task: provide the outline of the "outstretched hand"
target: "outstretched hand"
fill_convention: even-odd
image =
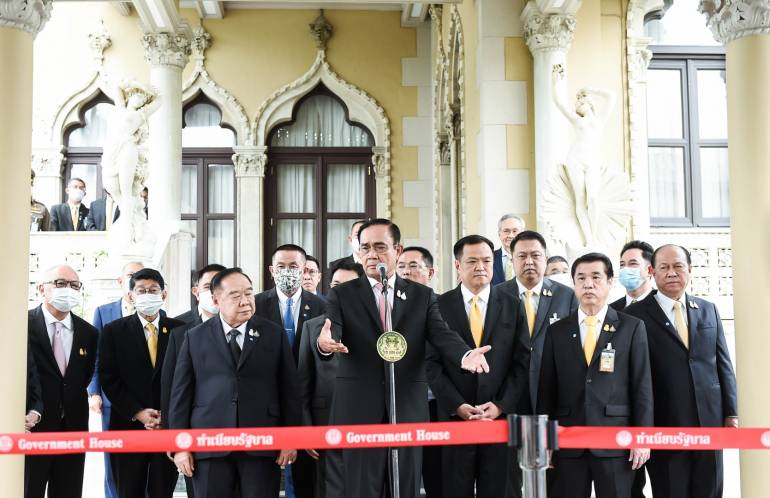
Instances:
[[[347,347],[342,343],[335,340],[334,339],[331,334],[331,321],[327,318],[321,331],[317,342],[318,348],[324,353],[330,354],[331,353],[348,353]]]
[[[463,359],[461,365],[462,368],[473,373],[488,373],[490,369],[486,360],[484,354],[491,350],[491,345],[487,345],[471,350]]]

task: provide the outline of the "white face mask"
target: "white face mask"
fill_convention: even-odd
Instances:
[[[199,305],[201,309],[210,314],[215,314],[219,313],[219,308],[214,304],[213,300],[213,296],[210,290],[201,290],[198,295]]]
[[[82,201],[86,194],[85,191],[78,189],[74,189],[74,188],[69,191],[69,196],[73,201],[78,202]]]
[[[148,294],[134,294],[134,302],[136,310],[144,316],[152,316],[156,315],[163,305],[164,301],[162,295],[151,294],[147,293]]]
[[[75,307],[81,304],[81,293],[69,287],[63,288],[53,288],[49,302],[55,309],[61,312],[66,313],[70,311]]]
[[[559,274],[554,274],[546,277],[553,281],[574,289],[574,283],[569,273],[557,273]]]

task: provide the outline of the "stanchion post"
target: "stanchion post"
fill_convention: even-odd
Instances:
[[[547,415],[510,415],[508,419],[509,429],[509,445],[518,448],[518,462],[522,470],[523,492],[523,498],[547,498],[546,477],[546,472],[549,463],[548,450],[558,449],[556,437],[557,432],[555,422],[549,422]]]

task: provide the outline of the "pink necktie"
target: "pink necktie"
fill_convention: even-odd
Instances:
[[[383,330],[387,331],[388,329],[386,321],[386,298],[383,292],[383,283],[378,283],[374,286],[378,291],[378,306],[381,322],[383,326]]]
[[[62,334],[63,334],[63,324],[60,322],[54,322],[55,330],[52,346],[55,359],[59,367],[60,371],[63,377],[66,372],[66,357]]]

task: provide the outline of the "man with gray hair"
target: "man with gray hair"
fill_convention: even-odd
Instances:
[[[76,271],[65,264],[48,269],[42,276],[38,285],[38,291],[44,303],[28,312],[28,346],[37,368],[42,394],[42,418],[38,418],[31,432],[88,431],[89,409],[86,389],[94,372],[98,338],[96,329],[70,311],[82,303],[82,284]],[[27,456],[25,460],[25,498],[43,498],[48,487],[48,496],[77,498],[81,496],[85,455],[81,453],[68,455],[45,455]]]
[[[525,229],[525,223],[522,218],[512,213],[509,213],[502,216],[498,222],[498,234],[501,244],[501,248],[494,250],[493,273],[492,284],[493,286],[506,281],[511,280],[514,276],[513,259],[511,255],[511,243],[517,234]]]

